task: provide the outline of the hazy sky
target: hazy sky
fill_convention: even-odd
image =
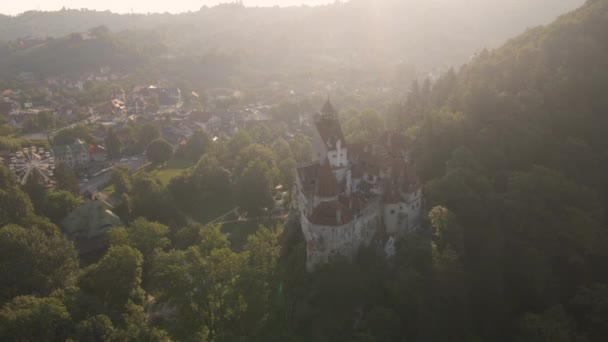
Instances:
[[[85,8],[100,10],[110,10],[114,12],[127,13],[132,10],[139,13],[156,12],[170,12],[175,13],[189,11],[196,11],[205,5],[214,5],[219,3],[234,2],[231,0],[0,0],[0,13],[14,15],[30,10],[57,10],[63,7],[76,9]],[[312,5],[330,3],[334,0],[243,0],[244,4],[248,6],[272,6],[276,5],[283,6],[307,4]]]

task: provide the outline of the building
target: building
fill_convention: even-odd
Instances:
[[[101,115],[112,117],[122,117],[127,115],[127,108],[124,102],[118,99],[113,99],[105,103],[98,107],[97,111]]]
[[[152,85],[147,88],[148,94],[157,94],[159,101],[160,106],[174,106],[180,103],[182,99],[181,96],[181,90],[178,88],[169,88],[157,87]]]
[[[18,104],[14,102],[10,101],[0,100],[0,115],[5,115],[7,116],[19,110]]]
[[[81,256],[103,252],[107,246],[107,241],[106,237],[107,231],[113,227],[123,226],[123,224],[118,216],[111,211],[109,205],[105,202],[93,200],[87,200],[69,214],[61,223],[61,227],[66,234],[73,240]]]
[[[77,139],[75,143],[70,145],[64,145],[56,146],[52,147],[55,159],[57,163],[63,163],[73,168],[82,167],[86,165],[91,161],[91,157],[89,151],[89,147],[86,143],[79,139]]]
[[[307,245],[307,268],[310,270],[336,256],[353,257],[360,247],[369,245],[375,241],[383,244],[394,243],[395,237],[415,231],[419,227],[422,208],[421,185],[409,161],[406,139],[398,133],[388,132],[376,143],[367,145],[347,145],[335,110],[328,99],[321,112],[314,117],[313,138],[313,162],[297,165],[296,180],[296,201],[302,229]]]
[[[106,150],[103,146],[97,145],[92,145],[89,145],[89,152],[90,160],[96,162],[103,162],[107,160],[108,156]]]

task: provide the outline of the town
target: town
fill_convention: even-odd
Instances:
[[[152,173],[167,186],[177,176],[196,166],[203,152],[191,158],[188,154],[189,142],[201,144],[201,152],[226,144],[231,145],[240,138],[239,132],[246,132],[271,130],[273,136],[279,136],[291,150],[279,156],[290,160],[277,161],[282,176],[272,181],[270,193],[272,200],[263,205],[268,211],[266,217],[281,218],[304,204],[291,193],[296,190],[296,163],[309,163],[318,158],[318,144],[314,137],[318,136],[316,117],[320,107],[314,104],[324,97],[317,91],[307,95],[305,101],[291,91],[286,94],[281,89],[276,95],[284,98],[283,102],[245,101],[238,90],[218,89],[201,93],[191,90],[185,92],[163,80],[151,85],[138,85],[126,89],[120,84],[129,83],[129,79],[105,67],[94,73],[39,79],[32,73],[20,73],[15,88],[3,90],[0,105],[6,146],[0,150],[1,161],[14,173],[21,185],[26,186],[30,182],[38,183],[46,189],[61,188],[57,183],[66,177],[65,172],[78,178],[76,196],[86,199],[58,222],[61,228],[76,241],[82,255],[98,253],[106,247],[104,240],[106,232],[112,227],[120,226],[130,219],[115,214],[123,204],[115,185],[116,173],[123,172],[134,175]],[[206,220],[196,220],[202,223],[214,222],[258,220],[262,212],[238,207],[225,209],[234,214],[227,217],[219,209],[200,215]],[[155,140],[161,140],[172,148],[166,159],[159,161],[151,160],[149,150]],[[338,124],[334,125],[340,131],[341,143],[347,148]],[[350,255],[360,244],[353,241]],[[339,181],[344,182],[346,173],[342,171]],[[333,105],[327,100],[324,111]],[[364,172],[359,168],[354,177]],[[220,191],[232,191],[229,187]],[[101,210],[102,214],[90,214]],[[332,113],[337,121],[337,112]]]

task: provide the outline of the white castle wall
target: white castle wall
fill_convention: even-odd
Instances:
[[[307,242],[307,270],[313,270],[316,265],[328,262],[331,258],[339,255],[349,257],[353,257],[361,246],[366,246],[370,244],[380,224],[379,205],[374,204],[369,206],[356,218],[350,223],[340,226],[330,226],[316,225],[310,222],[306,216],[301,216],[301,223],[304,236]]]
[[[410,194],[405,194],[405,200],[399,203],[384,205],[383,216],[387,234],[394,236],[406,234],[412,232],[419,224],[422,209],[421,196],[421,191],[418,190]]]

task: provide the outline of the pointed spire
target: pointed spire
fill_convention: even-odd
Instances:
[[[332,104],[330,100],[329,94],[326,102],[321,111],[322,114],[329,117],[333,117],[337,115],[337,113]]]

